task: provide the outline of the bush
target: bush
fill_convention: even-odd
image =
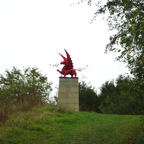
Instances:
[[[80,111],[92,111],[99,112],[98,105],[99,101],[98,100],[97,94],[94,88],[95,87],[93,87],[87,83],[83,80],[84,81],[79,82],[79,107]]]
[[[99,108],[102,113],[113,114],[142,114],[142,113],[144,109],[144,95],[142,87],[141,90],[137,84],[136,86],[137,81],[135,78],[131,79],[129,77],[125,77],[121,75],[118,78],[116,84],[117,82],[116,90],[112,92],[110,93],[112,94],[107,93],[105,94],[105,98],[99,107]]]
[[[1,75],[0,76],[0,118],[4,117],[7,113],[11,111],[12,105],[16,105],[20,107],[20,110],[30,110],[32,106],[38,103],[42,103],[43,101],[47,100],[52,89],[51,87],[52,83],[48,83],[47,78],[47,77],[42,75],[38,70],[38,68],[33,68],[27,67],[29,68],[24,68],[24,72],[22,74],[21,70],[17,69],[18,68],[13,67],[12,71],[5,70],[5,76]]]

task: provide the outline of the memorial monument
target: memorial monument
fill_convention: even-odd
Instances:
[[[78,79],[77,75],[76,70],[81,71],[86,68],[86,67],[82,69],[81,68],[79,69],[75,69],[73,68],[73,64],[70,56],[68,52],[65,49],[66,55],[68,57],[65,57],[59,53],[62,58],[63,58],[63,62],[59,63],[63,65],[64,65],[61,71],[57,69],[58,72],[64,76],[59,77],[59,82],[58,99],[57,105],[58,107],[71,108],[75,110],[75,111],[79,111],[79,86]],[[71,75],[71,77],[66,77],[67,75]],[[53,66],[57,66],[60,64],[55,64],[57,65],[53,65]]]
[[[60,54],[64,61],[59,64],[63,64],[64,66],[61,71],[57,69],[57,71],[58,71],[63,75],[64,75],[63,77],[59,77],[59,86],[58,97],[58,101],[57,106],[60,107],[71,108],[75,110],[75,111],[79,111],[79,90],[78,79],[77,74],[75,70],[74,68],[73,70],[73,64],[70,56],[66,50],[65,50],[67,57],[67,58]],[[70,74],[71,76],[72,77],[66,77],[66,75],[67,75]],[[75,77],[73,77],[74,74]]]

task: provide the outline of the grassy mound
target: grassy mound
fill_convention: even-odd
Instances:
[[[40,144],[70,144],[74,143],[91,144],[106,144],[133,143],[136,141],[137,137],[136,133],[138,132],[141,125],[140,120],[140,115],[119,115],[99,114],[92,112],[75,112],[70,109],[67,110],[62,108],[58,108],[54,106],[42,105],[38,105],[33,107],[31,111],[17,111],[9,116],[8,120],[4,123],[0,123],[0,144]]]

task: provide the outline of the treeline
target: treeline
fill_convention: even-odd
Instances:
[[[134,78],[130,78],[129,76],[119,75],[119,76],[116,80],[116,85],[115,85],[113,80],[111,81],[106,81],[100,88],[100,94],[97,94],[97,93],[93,87],[88,85],[83,79],[83,81],[79,83],[79,95],[80,111],[92,111],[100,113],[111,114],[143,114],[144,112],[144,88],[142,83],[138,82],[138,79]]]

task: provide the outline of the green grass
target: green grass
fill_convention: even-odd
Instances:
[[[136,144],[144,144],[144,132],[142,133],[141,134],[138,138],[136,142]]]
[[[138,131],[141,124],[139,115],[119,115],[99,114],[92,112],[74,112],[70,110],[60,109],[55,107],[47,106],[37,106],[32,109],[32,111],[24,112],[18,111],[11,115],[5,123],[0,125],[0,144],[80,144],[78,143],[87,144],[109,144],[130,143],[135,141],[135,136]]]

